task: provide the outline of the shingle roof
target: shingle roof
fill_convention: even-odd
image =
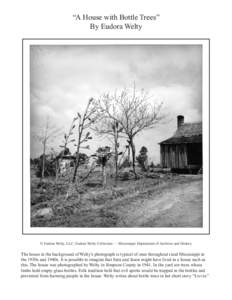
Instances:
[[[160,144],[171,144],[190,143],[201,143],[202,141],[202,123],[200,122],[198,123],[186,123],[180,126],[172,137],[168,139],[161,142]]]

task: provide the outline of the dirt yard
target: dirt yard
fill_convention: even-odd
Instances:
[[[85,184],[79,192],[74,189],[71,196],[65,201],[65,197],[68,183],[60,182],[54,189],[54,182],[48,179],[41,187],[38,178],[32,178],[31,191],[31,226],[36,227],[202,227],[202,175],[154,174],[143,174],[137,181],[131,178],[126,180],[119,180],[116,187],[112,178],[109,180],[107,188],[103,189],[99,180],[99,174],[95,174],[91,181]]]
[[[134,203],[133,207],[128,207],[128,211],[123,207],[120,213],[122,220],[122,226],[131,227],[197,227],[202,227],[202,183],[200,180],[191,182],[175,184],[171,188],[165,187],[158,194],[143,200],[137,201]]]

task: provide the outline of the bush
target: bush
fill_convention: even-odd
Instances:
[[[151,162],[149,167],[152,169],[155,168],[154,162],[153,161]]]
[[[145,171],[147,170],[147,165],[148,159],[147,152],[148,152],[147,148],[143,146],[140,150],[140,153],[136,158],[137,161],[142,170]]]
[[[121,179],[122,181],[126,181],[130,179],[130,173],[128,172],[124,172],[122,175]]]
[[[56,161],[54,160],[50,160],[47,158],[45,158],[45,162],[44,175],[46,177],[51,176],[55,176],[56,174]],[[40,158],[38,160],[37,165],[36,176],[40,178],[42,176],[42,172],[43,158],[41,155]]]

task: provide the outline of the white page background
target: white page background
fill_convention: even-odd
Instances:
[[[231,55],[232,51],[231,30],[230,1],[147,1],[137,2],[121,1],[113,2],[105,1],[85,2],[69,1],[6,1],[1,3],[1,53],[0,57],[1,91],[1,206],[1,299],[122,299],[206,299],[231,298],[231,213],[232,209],[231,184],[231,122],[232,118],[231,107]],[[211,234],[207,236],[106,236],[102,237],[48,236],[21,236],[21,187],[22,183],[21,162],[21,134],[22,86],[21,77],[22,65],[21,38],[50,38],[58,38],[202,38],[211,38]],[[205,252],[208,260],[208,268],[210,275],[207,279],[187,280],[175,280],[171,279],[159,280],[150,279],[114,280],[32,280],[20,280],[19,276],[21,251],[38,251],[40,241],[67,241],[71,240],[86,241],[86,239],[93,241],[171,241],[190,241],[193,245],[192,250]],[[91,14],[124,13],[124,14],[141,13],[147,14],[160,13],[160,20],[145,26],[142,32],[111,31],[90,32],[86,23],[77,24],[73,21],[72,14],[77,12]],[[98,247],[98,252],[106,248]],[[150,248],[143,247],[144,252]],[[124,252],[130,249],[123,247]]]

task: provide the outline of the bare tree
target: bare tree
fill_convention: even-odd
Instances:
[[[80,150],[83,149],[89,149],[89,145],[83,145],[87,142],[91,139],[92,139],[90,132],[91,127],[96,121],[98,117],[98,116],[94,102],[93,98],[91,98],[88,102],[85,110],[83,114],[77,113],[77,115],[73,120],[70,129],[69,133],[65,136],[65,138],[63,146],[65,148],[69,142],[75,142],[74,146],[76,147],[75,157],[74,164],[74,169],[72,177],[72,183],[69,184],[68,190],[66,195],[66,199],[69,197],[74,183],[76,183],[77,179],[77,170],[81,163],[81,155]],[[77,136],[71,140],[70,141],[70,136],[73,135],[73,130],[76,126],[77,130]],[[76,185],[76,189],[78,189],[77,187]]]
[[[100,122],[93,128],[96,133],[107,137],[112,145],[113,145],[114,150],[115,151],[111,153],[114,158],[115,174],[115,181],[117,182],[118,177],[119,157],[122,153],[119,152],[119,146],[120,148],[119,140],[122,136],[120,135],[123,130],[123,129],[115,119],[111,119],[101,114],[103,113],[100,110],[100,114],[99,118]]]
[[[94,102],[93,98],[90,98],[86,107],[85,111],[82,116],[79,112],[77,115],[78,124],[77,125],[78,134],[76,140],[76,145],[75,143],[76,149],[76,155],[74,169],[72,181],[74,183],[76,179],[77,171],[78,168],[80,163],[80,149],[89,149],[89,145],[85,146],[82,145],[87,142],[92,138],[89,131],[91,127],[96,121],[98,117],[98,116]]]
[[[73,143],[71,142],[75,142],[75,139],[69,139],[72,137],[74,128],[76,127],[76,124],[75,123],[78,118],[79,117],[74,117],[73,119],[70,127],[68,133],[65,133],[64,136],[63,144],[62,145],[58,145],[64,150],[61,152],[65,153],[67,149],[68,144]]]
[[[57,154],[55,158],[56,164],[56,178],[55,183],[57,184],[58,177],[60,170],[60,165],[62,161],[62,160],[66,155],[70,154],[70,149],[69,151],[68,145],[76,141],[74,140],[76,139],[72,138],[72,137],[74,133],[73,131],[76,126],[76,124],[75,123],[78,118],[79,117],[74,117],[71,123],[71,125],[68,132],[66,133],[64,133],[64,139],[59,147],[60,147],[63,149],[58,155]]]
[[[33,133],[33,135],[42,145],[42,162],[41,179],[45,178],[44,177],[45,171],[45,165],[47,150],[49,143],[56,137],[61,134],[60,129],[55,127],[55,126],[50,123],[49,117],[47,117],[46,120],[44,128],[42,128],[39,132],[35,133]]]
[[[106,146],[104,147],[99,147],[97,150],[96,154],[92,155],[92,156],[97,158],[97,163],[101,165],[102,169],[102,185],[105,189],[107,181],[106,166],[107,162],[110,158],[112,156],[112,152],[110,151],[110,147]]]
[[[131,149],[132,157],[132,162],[133,172],[136,179],[137,177],[135,166],[135,155],[136,151],[134,141],[135,136],[145,129],[152,128],[164,117],[160,115],[162,104],[152,104],[151,101],[152,100],[148,92],[143,89],[138,91],[134,85],[132,89],[124,89],[121,93],[117,93],[117,91],[113,94],[108,93],[103,95],[97,102],[98,109],[107,117],[116,122],[123,128],[123,133],[127,136],[129,145]]]

